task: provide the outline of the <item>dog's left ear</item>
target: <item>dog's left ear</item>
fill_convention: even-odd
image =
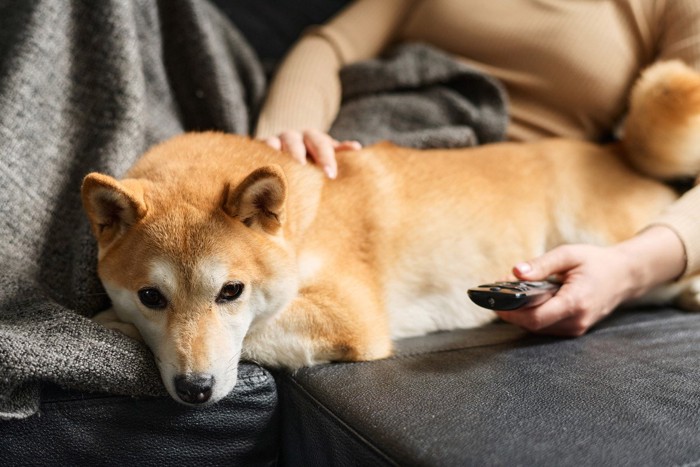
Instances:
[[[147,211],[144,195],[143,188],[139,181],[131,179],[119,181],[109,176],[98,173],[90,173],[84,179],[81,190],[84,208],[90,220],[93,232],[100,243],[105,246],[123,234],[126,230],[145,216]]]
[[[285,175],[281,168],[275,164],[257,169],[250,174],[235,188],[230,187],[224,199],[224,211],[231,216],[240,219],[246,226],[274,235],[278,233],[284,221],[285,213],[285,205],[287,194],[287,184]]]

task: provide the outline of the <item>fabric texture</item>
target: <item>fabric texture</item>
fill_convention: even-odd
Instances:
[[[507,126],[507,95],[499,82],[468,66],[455,61],[452,57],[428,45],[419,43],[405,43],[393,49],[383,58],[364,61],[342,68],[340,75],[343,92],[341,109],[329,133],[339,140],[355,139],[366,145],[382,140],[390,140],[398,145],[419,148],[467,147],[504,140]]]
[[[128,395],[163,394],[164,390],[151,355],[145,346],[91,322],[87,317],[110,305],[96,275],[96,246],[80,201],[80,183],[87,172],[98,171],[119,177],[151,145],[186,130],[217,130],[248,134],[264,89],[264,76],[254,53],[228,20],[207,3],[197,0],[129,1],[0,1],[0,2],[0,240],[0,418],[23,418],[38,410],[38,381],[49,381],[77,389]]]

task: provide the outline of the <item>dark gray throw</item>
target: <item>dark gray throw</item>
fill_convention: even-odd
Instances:
[[[390,140],[402,146],[425,148],[467,147],[503,140],[507,124],[507,99],[505,91],[499,82],[454,59],[449,55],[425,44],[417,43],[406,43],[393,48],[383,57],[350,65],[343,69],[340,76],[343,90],[343,105],[330,133],[339,140],[356,139],[366,145],[382,140]]]
[[[208,4],[199,0],[108,0],[24,1],[0,0],[0,418],[23,418],[38,411],[39,383],[48,381],[73,389],[137,396],[165,393],[151,355],[145,346],[93,323],[87,318],[110,305],[96,275],[96,246],[81,206],[79,194],[82,177],[94,170],[121,177],[142,152],[153,144],[184,131],[212,129],[243,134],[249,133],[262,97],[265,80],[256,56],[232,25]],[[384,67],[374,61],[345,72],[347,104],[334,130],[338,136],[366,141],[385,138],[420,147],[468,145],[500,139],[506,126],[505,100],[498,86],[465,70],[442,54],[420,47],[406,49]],[[246,365],[242,366],[239,381],[246,385]],[[396,110],[393,114],[379,113],[377,107]],[[383,94],[391,102],[378,104]],[[395,106],[396,98],[409,107]],[[370,72],[369,78],[356,74]]]

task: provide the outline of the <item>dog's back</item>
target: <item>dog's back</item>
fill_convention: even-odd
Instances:
[[[329,182],[318,217],[305,238],[304,250],[315,251],[315,258],[323,257],[327,268],[322,274],[330,274],[354,262],[369,263],[374,276],[366,279],[376,284],[391,316],[392,337],[407,336],[442,329],[473,326],[492,319],[492,313],[473,306],[465,300],[465,290],[475,284],[506,277],[515,261],[538,255],[558,244],[578,242],[608,244],[630,237],[677,197],[673,190],[630,169],[621,159],[618,146],[603,147],[589,143],[557,139],[528,144],[505,143],[460,150],[417,151],[384,144],[369,147],[360,152],[339,155],[339,179]],[[319,252],[319,245],[329,245],[328,249]]]

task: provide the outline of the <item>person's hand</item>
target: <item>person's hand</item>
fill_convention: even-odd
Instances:
[[[356,141],[338,141],[327,134],[318,130],[312,129],[303,131],[291,130],[285,131],[278,135],[266,138],[264,142],[273,148],[279,150],[289,153],[292,157],[304,165],[309,158],[322,168],[328,177],[332,179],[336,178],[337,172],[336,151],[347,150],[357,150],[362,148],[361,144]]]
[[[582,335],[593,325],[608,314],[624,300],[629,297],[634,286],[633,281],[632,264],[627,255],[619,252],[615,249],[586,245],[566,245],[552,250],[539,257],[527,262],[520,263],[513,268],[513,273],[518,279],[535,281],[544,280],[550,276],[555,275],[564,283],[555,296],[538,306],[527,309],[496,313],[503,319],[532,332],[572,337]]]
[[[498,312],[499,316],[506,321],[520,326],[532,332],[571,337],[580,336],[624,301],[639,297],[659,285],[678,278],[683,272],[686,265],[684,245],[674,231],[664,225],[654,225],[628,240],[609,247],[601,247],[589,245],[567,245],[558,247],[533,260],[517,264],[512,270],[517,279],[534,281],[543,280],[555,275],[564,284],[554,296],[540,305],[526,309]]]

